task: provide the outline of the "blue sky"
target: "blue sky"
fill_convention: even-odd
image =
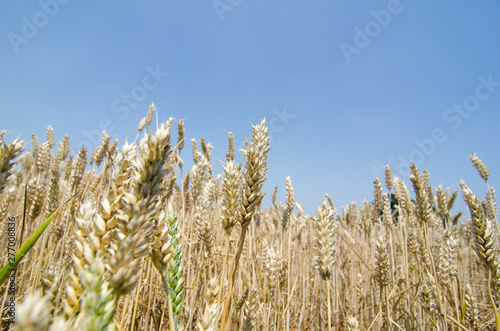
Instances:
[[[499,134],[497,130],[500,104],[500,2],[491,0],[477,1],[288,1],[229,0],[211,1],[150,1],[144,2],[47,0],[24,2],[3,1],[0,13],[0,105],[3,129],[12,130],[8,138],[20,137],[28,141],[32,132],[42,137],[47,126],[52,125],[59,140],[68,132],[74,151],[83,144],[92,149],[96,147],[93,141],[102,128],[122,143],[135,137],[137,124],[154,100],[160,118],[185,119],[187,139],[203,137],[214,145],[213,158],[222,160],[227,150],[227,131],[233,131],[238,146],[251,135],[251,125],[266,117],[271,126],[272,137],[265,205],[269,205],[271,192],[276,184],[280,189],[278,199],[284,201],[285,176],[291,176],[298,201],[312,214],[328,192],[339,206],[372,197],[374,177],[383,177],[383,167],[388,163],[398,173],[411,161],[430,171],[432,184],[457,188],[462,178],[482,197],[486,189],[468,158],[470,152],[475,151],[491,170],[490,182],[493,187],[500,173]],[[182,154],[188,169],[192,164],[189,143]],[[214,159],[216,173],[221,168]]]

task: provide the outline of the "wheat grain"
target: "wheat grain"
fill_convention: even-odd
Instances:
[[[359,331],[359,324],[357,318],[354,316],[348,316],[346,323],[347,323],[347,330],[350,331]]]
[[[49,125],[46,129],[47,142],[48,142],[50,149],[51,149],[54,147],[55,143],[55,136],[53,128]]]
[[[424,281],[422,285],[420,290],[419,297],[422,307],[428,314],[432,315],[436,312],[438,308],[437,301],[437,296],[434,276],[427,272],[424,276]]]
[[[451,196],[448,201],[448,210],[451,210],[453,206],[455,200],[458,194],[458,190],[454,190],[453,194]]]
[[[494,188],[489,188],[486,195],[485,212],[488,218],[492,220],[495,220],[497,216],[498,212],[498,210],[496,200],[496,192]]]
[[[20,330],[27,331],[36,331],[48,329],[50,320],[50,300],[47,296],[41,297],[41,291],[37,290],[34,293],[27,295],[23,303],[17,308],[16,317],[16,322],[18,325]]]
[[[64,179],[67,183],[68,182],[70,178],[73,171],[73,166],[74,168],[73,161],[73,155],[69,155],[69,156],[64,166]]]
[[[439,246],[439,251],[437,267],[437,275],[438,281],[441,287],[446,290],[447,295],[449,302],[455,303],[453,284],[454,280],[458,277],[458,270],[457,265],[459,264],[458,255],[458,250],[459,246],[458,242],[453,235],[450,230],[445,230],[442,239],[442,241]]]
[[[106,268],[111,275],[109,279],[111,287],[120,295],[129,293],[135,286],[140,275],[141,263],[141,258],[150,252],[153,241],[154,228],[153,221],[159,211],[156,206],[160,195],[161,188],[160,184],[165,172],[163,168],[170,152],[170,134],[168,124],[164,124],[157,130],[155,135],[151,134],[146,134],[140,144],[140,154],[133,160],[134,168],[132,173],[135,183],[133,194],[124,192],[120,200],[122,205],[118,213],[118,225],[117,232],[110,244],[109,250],[110,256],[106,264]]]
[[[377,178],[373,181],[374,187],[374,202],[372,215],[373,219],[374,222],[378,222],[380,215],[383,210],[384,206],[383,197],[383,193],[382,186],[378,178]]]
[[[31,139],[32,147],[32,156],[35,162],[38,156],[39,149],[38,138],[33,132],[31,135],[32,141]]]
[[[430,184],[430,175],[428,169],[424,169],[422,172],[422,184],[426,192],[426,195],[428,200],[431,205],[436,205],[435,199],[432,188]]]
[[[428,191],[426,188],[425,183],[422,177],[419,173],[418,168],[413,163],[410,168],[411,172],[410,178],[413,184],[414,189],[416,196],[417,213],[419,221],[423,223],[429,223],[431,218],[431,212],[430,214],[431,207],[428,195],[427,196]]]
[[[386,186],[389,191],[393,188],[393,178],[391,172],[390,166],[388,165],[386,165],[385,170],[385,180]]]
[[[382,219],[382,223],[388,230],[393,224],[393,220],[391,208],[391,203],[388,195],[384,194],[382,199],[383,201]]]
[[[447,221],[450,217],[450,212],[448,208],[448,196],[443,190],[442,186],[440,185],[439,184],[436,195],[437,196],[436,200],[437,204],[437,212],[439,216],[443,221],[444,225]]]
[[[181,235],[178,231],[179,223],[178,219],[174,215],[172,208],[170,206],[166,214],[166,221],[168,225],[171,244],[171,251],[172,257],[168,262],[166,270],[166,278],[171,292],[170,293],[172,298],[173,310],[174,315],[178,316],[183,306],[184,285],[183,268],[183,251],[182,246],[179,242]],[[165,245],[162,248],[162,252],[165,262],[165,254],[166,250]]]
[[[218,283],[219,283],[218,279],[212,278],[207,285],[207,290],[208,294],[206,299],[204,312],[200,318],[197,325],[197,329],[200,331],[215,331],[218,327],[217,322],[220,314],[217,300],[219,289]]]
[[[95,211],[89,203],[86,203],[80,206],[80,217],[75,217],[77,228],[74,235],[75,239],[74,243],[75,247],[72,257],[72,264],[66,287],[65,308],[65,315],[68,317],[74,317],[80,310],[80,298],[83,293],[83,288],[81,284],[81,280],[79,274],[84,270],[84,266],[88,265],[93,259],[93,252],[89,251],[90,249],[89,243],[87,239],[92,229],[93,219],[95,215]]]
[[[211,159],[211,154],[213,147],[211,143],[206,144],[204,137],[201,137],[200,142],[200,143],[202,150],[203,155],[205,156],[208,162],[209,164]]]
[[[59,181],[60,179],[59,166],[57,162],[51,166],[50,173],[50,180],[47,193],[47,202],[45,208],[45,218],[47,218],[57,209],[59,202]]]
[[[70,330],[72,330],[73,326],[73,321],[69,321],[65,319],[65,318],[61,316],[57,316],[53,321],[50,326],[48,330],[51,331]]]
[[[23,149],[23,141],[19,141],[16,139],[7,145],[2,140],[0,143],[0,194],[3,190],[11,173],[11,170],[13,166],[13,162],[21,153]]]
[[[465,288],[465,292],[464,299],[465,307],[464,318],[467,325],[473,330],[478,330],[479,312],[478,305],[476,299],[473,294],[472,290],[469,284],[466,284]]]
[[[38,173],[41,173],[47,170],[49,166],[51,159],[51,148],[49,142],[45,142],[40,145],[40,146],[37,159],[36,160],[36,164]]]
[[[465,201],[469,208],[471,214],[472,222],[474,228],[476,247],[478,255],[481,260],[484,264],[487,270],[491,272],[492,292],[496,305],[500,304],[500,263],[497,256],[496,249],[496,243],[497,239],[494,233],[491,220],[486,219],[477,198],[462,180],[460,183]]]
[[[152,121],[154,112],[155,111],[155,107],[154,103],[152,103],[149,108],[147,113],[145,117],[141,119],[140,123],[139,121],[138,129],[137,129],[139,133],[145,128],[149,126]]]
[[[195,164],[198,163],[199,159],[200,158],[202,154],[198,152],[197,147],[197,143],[195,138],[193,138],[191,139],[192,145],[192,155],[193,161]]]
[[[154,265],[157,269],[162,275],[166,275],[167,264],[171,260],[172,256],[172,243],[169,236],[170,228],[166,222],[166,213],[162,210],[159,215],[156,226],[155,225],[154,241],[150,255],[152,261]]]
[[[102,162],[104,157],[108,155],[109,151],[109,142],[111,138],[110,134],[109,136],[104,130],[102,133],[102,140],[101,145],[100,145],[95,149],[90,158],[90,164],[91,164],[95,163],[98,168]]]
[[[479,173],[482,179],[486,182],[488,182],[489,176],[489,172],[487,168],[484,164],[477,156],[475,153],[471,153],[469,156],[470,159],[473,163],[475,167]]]
[[[196,211],[195,218],[197,229],[198,235],[200,239],[204,245],[205,251],[205,256],[210,257],[213,244],[213,232],[211,228],[210,219],[210,211],[212,202],[211,197],[213,186],[211,182],[206,182],[204,186],[196,207]]]
[[[190,207],[190,203],[192,198],[191,193],[189,189],[190,183],[190,172],[188,172],[185,176],[185,177],[182,183],[183,183],[182,188],[183,196],[184,210],[184,214],[185,212],[186,214]]]
[[[241,199],[242,190],[241,189],[243,179],[241,171],[241,164],[236,165],[230,159],[224,168],[225,175],[222,182],[222,201],[221,210],[222,226],[228,235],[230,235],[234,226],[238,223],[240,215],[239,210]]]
[[[203,186],[203,182],[206,181],[207,177],[209,176],[208,171],[209,170],[208,161],[205,156],[200,154],[198,159],[199,161],[193,167],[191,171],[190,177],[191,183],[191,197],[193,201],[193,204],[197,202],[200,195],[202,191]]]
[[[57,165],[66,159],[69,155],[70,150],[69,141],[69,136],[70,135],[66,134],[63,139],[63,141],[58,143],[58,148],[56,153],[55,162]]]
[[[15,187],[10,187],[4,195],[3,199],[0,205],[0,222],[1,222],[6,219],[4,218],[6,217],[9,206],[13,200],[15,196]]]
[[[468,205],[472,217],[472,221],[474,226],[477,246],[479,256],[487,265],[492,266],[496,263],[495,248],[495,241],[490,220],[484,217],[484,213],[480,206],[478,199],[467,186],[463,181],[460,182],[465,201]]]
[[[266,248],[265,255],[263,260],[264,264],[264,268],[267,281],[267,285],[272,297],[275,293],[275,291],[278,285],[279,285],[280,273],[281,258],[279,254],[273,247],[266,243],[263,244]]]
[[[176,145],[180,155],[180,153],[184,147],[185,138],[185,134],[184,121],[182,118],[178,123],[178,136],[177,145]]]
[[[115,165],[107,195],[102,200],[99,205],[99,212],[95,219],[96,232],[101,242],[101,248],[105,251],[106,245],[110,242],[114,235],[118,219],[117,213],[121,207],[121,199],[124,193],[129,191],[131,183],[131,177],[133,169],[131,165],[132,160],[136,157],[137,151],[136,146],[131,144],[125,143],[120,154],[115,161]]]
[[[87,151],[85,147],[82,147],[79,151],[78,155],[77,155],[71,176],[71,180],[69,184],[68,191],[69,192],[68,197],[76,193],[84,174],[87,162]],[[71,207],[71,213],[73,214],[77,207],[78,199],[73,199]]]
[[[256,208],[264,195],[260,192],[264,182],[266,180],[265,175],[267,171],[267,154],[270,150],[269,143],[269,129],[264,118],[260,124],[253,126],[253,132],[252,143],[243,152],[246,163],[244,178],[245,182],[243,190],[241,209],[241,217],[240,222],[243,228],[245,228],[249,225]]]
[[[230,153],[234,138],[231,133],[223,177],[213,174],[210,158],[216,152],[204,137],[199,152],[194,148],[195,166],[183,175],[181,152],[185,138],[184,121],[178,121],[177,147],[170,149],[171,119],[154,134],[143,129],[143,139],[136,145],[126,145],[119,151],[107,136],[89,159],[97,165],[86,173],[87,153],[80,150],[78,156],[70,155],[68,135],[59,143],[56,156],[51,153],[55,140],[49,127],[46,143],[35,138],[33,149],[13,160],[0,197],[0,217],[15,216],[17,232],[24,206],[24,187],[27,182],[26,211],[28,218],[42,211],[45,216],[76,192],[81,193],[67,207],[63,207],[44,237],[34,248],[16,275],[20,297],[40,287],[44,292],[48,319],[43,328],[50,330],[84,330],[114,328],[142,330],[166,330],[166,298],[170,312],[168,318],[171,330],[211,329],[228,330],[318,330],[330,328],[359,330],[376,329],[489,329],[500,298],[500,273],[498,269],[495,191],[488,185],[484,202],[463,185],[471,220],[450,211],[458,191],[440,187],[432,191],[427,170],[420,173],[413,164],[411,176],[416,198],[412,200],[402,179],[393,177],[387,165],[385,176],[386,195],[375,183],[375,195],[358,207],[356,202],[340,207],[338,216],[332,199],[326,195],[316,219],[304,214],[300,204],[292,199],[291,181],[286,181],[287,200],[284,204],[271,197],[268,208],[260,207],[267,168],[268,137],[266,124],[255,125],[253,139],[245,144],[245,174]],[[210,259],[205,259],[198,237],[195,217],[210,247]],[[35,230],[37,222],[25,222],[24,237]],[[1,226],[0,244],[7,246],[7,227]],[[0,146],[6,148],[5,132],[0,132]],[[237,240],[230,230],[241,224]],[[280,222],[288,216],[287,226],[280,232]],[[382,209],[371,203],[381,197]],[[397,203],[391,206],[392,192]],[[318,221],[321,217],[329,220],[324,224]]]
[[[286,227],[290,219],[290,216],[293,211],[294,206],[295,202],[295,195],[294,191],[290,177],[287,177],[285,186],[286,188],[286,203],[284,211],[283,211],[281,223],[283,228],[287,228]]]
[[[336,207],[334,202],[332,198],[327,194],[325,194],[325,198],[326,198],[330,206],[333,210],[336,210]]]
[[[374,276],[380,287],[383,288],[389,285],[390,277],[390,259],[388,250],[386,246],[385,241],[383,237],[379,236],[376,243],[375,250],[375,261]]]
[[[35,194],[34,194],[30,210],[28,216],[30,220],[35,220],[41,213],[43,209],[44,202],[45,200],[46,188],[44,184],[39,184],[35,189]]]
[[[334,210],[326,205],[326,200],[324,200],[322,206],[316,210],[317,216],[314,220],[315,239],[316,243],[315,250],[315,254],[314,258],[316,263],[315,267],[319,272],[322,279],[327,280],[332,277],[333,269],[334,264],[337,262],[334,257],[335,250],[334,246],[335,240],[334,242],[335,228],[333,222]]]
[[[226,160],[228,164],[230,161],[234,161],[235,154],[234,137],[232,133],[233,132],[228,132],[228,151],[226,155]]]
[[[112,288],[111,290],[108,283],[104,278],[104,274],[105,270],[104,265],[99,259],[94,259],[91,265],[80,273],[80,275],[85,292],[82,298],[82,313],[80,314],[76,323],[83,330],[94,330],[111,331],[116,330],[113,320],[113,316],[116,304]]]
[[[255,290],[251,290],[248,295],[248,299],[245,303],[244,317],[243,322],[243,330],[246,331],[250,331],[254,330],[256,324],[255,317],[258,307],[258,292]]]

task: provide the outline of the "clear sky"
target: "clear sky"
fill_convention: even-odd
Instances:
[[[486,189],[468,158],[470,152],[475,151],[489,168],[491,185],[495,185],[500,175],[500,134],[497,130],[500,111],[500,2],[491,0],[477,1],[354,1],[348,0],[326,1],[199,0],[183,1],[78,1],[58,0],[20,1],[2,0],[0,15],[0,93],[1,129],[11,130],[7,140],[17,137],[29,141],[31,132],[44,137],[46,127],[51,124],[59,140],[68,132],[74,151],[84,143],[89,149],[95,148],[102,128],[122,143],[135,137],[137,124],[154,100],[160,118],[185,119],[187,139],[203,137],[214,145],[213,156],[216,173],[222,170],[215,159],[223,159],[227,149],[227,131],[233,131],[237,147],[251,136],[251,125],[266,117],[271,128],[272,136],[265,204],[269,205],[273,186],[279,185],[279,200],[284,201],[285,176],[291,176],[298,201],[312,214],[328,192],[339,206],[367,198],[372,201],[374,177],[382,178],[385,163],[402,175],[411,160],[430,171],[432,184],[458,188],[462,178],[482,197]],[[189,142],[182,154],[187,169],[192,165]]]

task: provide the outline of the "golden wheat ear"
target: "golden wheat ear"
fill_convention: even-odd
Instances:
[[[16,139],[7,145],[3,140],[3,135],[7,132],[3,130],[0,134],[0,194],[6,185],[8,179],[10,175],[12,169],[14,165],[13,161],[20,155],[23,149],[24,143],[23,141],[19,141]]]

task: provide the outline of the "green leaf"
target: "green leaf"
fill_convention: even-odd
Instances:
[[[14,257],[14,261],[10,261],[10,257],[7,262],[4,266],[0,271],[0,287],[8,277],[12,271],[16,269],[17,265],[21,262],[24,257],[34,245],[38,239],[42,234],[49,224],[59,211],[63,205],[67,203],[67,201],[62,205],[39,226],[36,230],[26,241],[21,247]]]

